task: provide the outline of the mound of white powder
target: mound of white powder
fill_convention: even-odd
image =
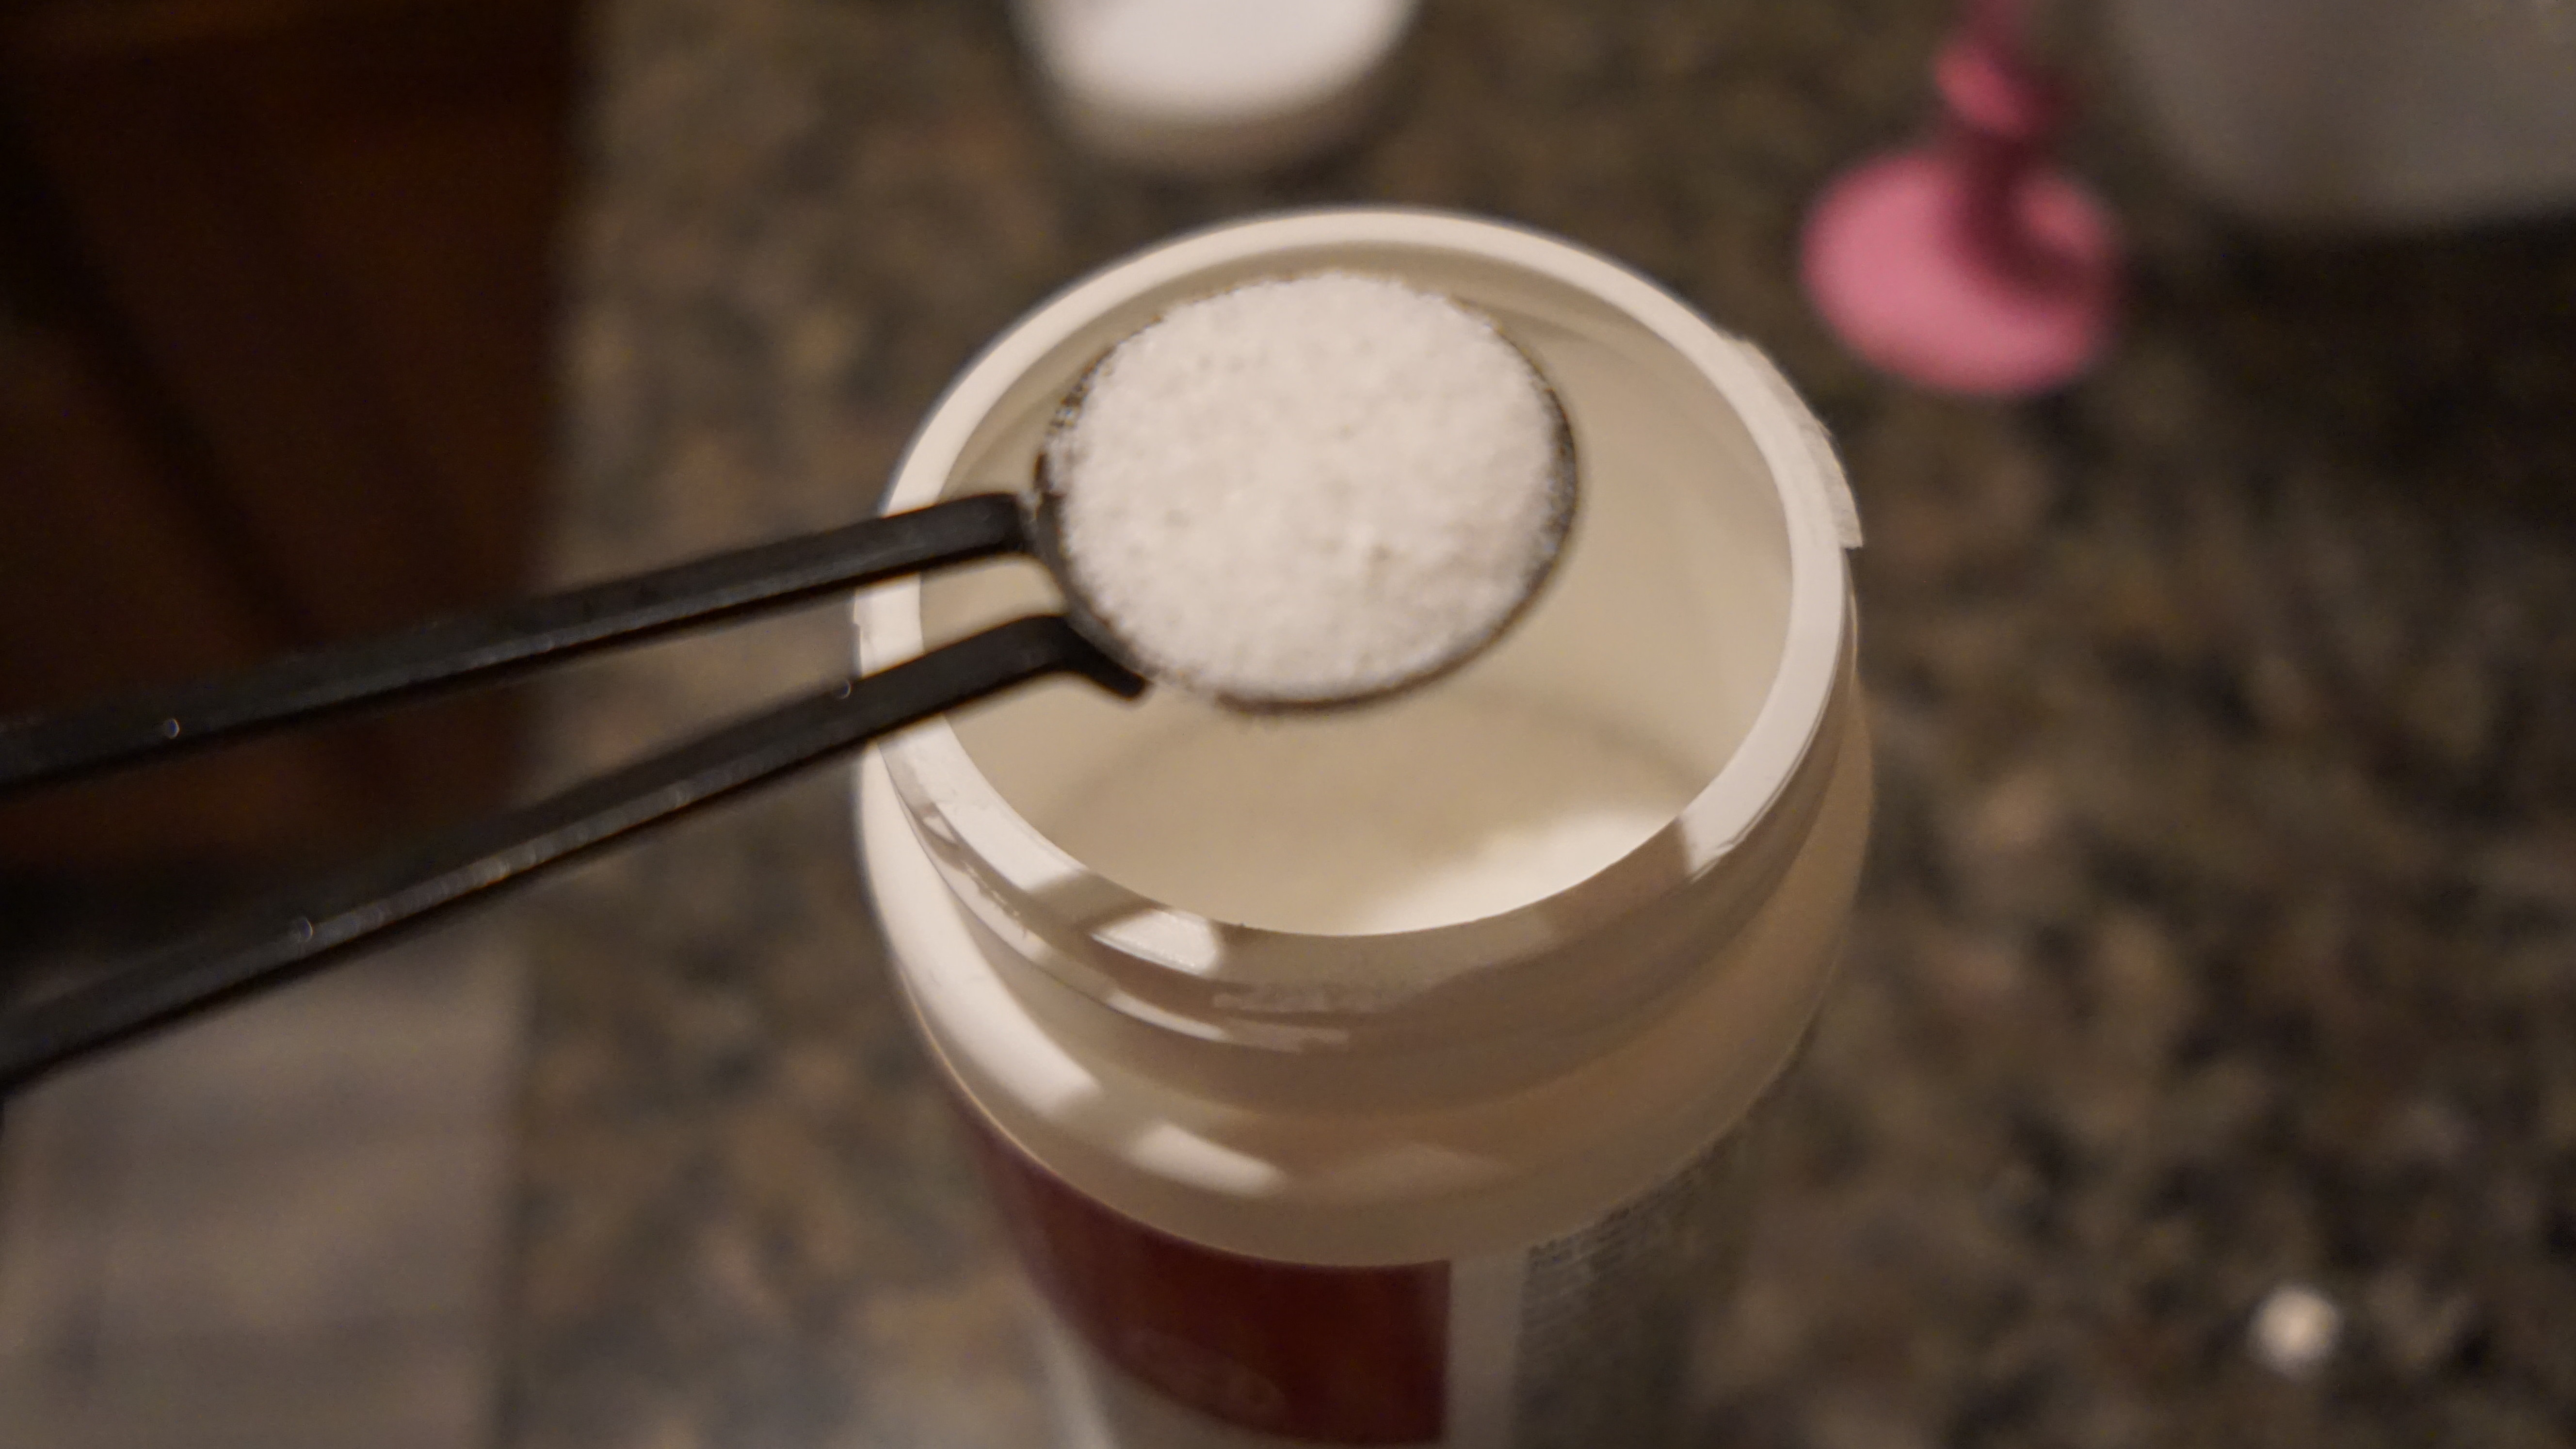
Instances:
[[[1559,413],[1531,363],[1484,319],[1449,298],[1377,276],[1326,273],[1257,283],[1179,306],[1108,353],[1048,440],[1044,467],[1069,584],[1151,675],[1196,691],[1251,705],[1325,702],[1365,695],[1435,672],[1481,647],[1525,601],[1553,560],[1571,503]]]

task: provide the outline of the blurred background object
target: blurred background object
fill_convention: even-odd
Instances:
[[[2107,0],[2109,19],[2159,141],[2208,196],[2250,220],[2313,230],[2394,231],[2566,212],[2576,200],[2576,4],[2551,0]]]
[[[0,679],[0,713],[60,706],[511,595],[530,582],[552,496],[557,227],[572,180],[576,18],[573,0],[24,0],[0,8]],[[467,930],[411,946],[10,1100],[0,1138],[0,1442],[78,1449],[367,1443],[458,1449],[488,1440],[522,986],[508,939]],[[524,768],[525,701],[503,693],[345,725],[0,805],[0,1003],[45,988],[125,949],[187,926],[267,876],[498,803]]]
[[[1259,172],[1300,162],[1354,139],[1382,103],[1418,0],[1303,0],[1288,6],[1271,0],[1013,0],[1013,12],[1034,76],[1070,137],[1103,158],[1150,172],[1206,177]]]
[[[1802,236],[1802,278],[1819,312],[1856,354],[1918,386],[1966,395],[2027,396],[2063,388],[2096,364],[2115,338],[2123,266],[2118,230],[2088,190],[2058,170],[2053,152],[2073,105],[2067,84],[2036,57],[2030,39],[2036,7],[2021,0],[1973,0],[1933,64],[1942,111],[1933,140],[1865,163],[1838,177],[1817,201]]]
[[[556,222],[568,179],[573,40],[571,0],[33,0],[0,12],[0,212],[8,257],[0,441],[11,526],[0,530],[0,711],[31,710],[181,677],[511,594],[530,577],[553,422],[546,347]],[[507,702],[487,697],[427,715],[385,718],[212,761],[0,807],[0,858],[20,867],[121,867],[322,851],[497,800],[514,763],[516,721]]]

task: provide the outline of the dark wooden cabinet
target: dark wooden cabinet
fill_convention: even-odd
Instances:
[[[552,267],[569,162],[577,14],[571,0],[25,0],[0,7],[0,84],[10,315],[1,333],[0,712],[61,703],[508,596],[523,589],[548,469]],[[0,858],[24,864],[128,863],[230,852],[310,853],[484,806],[507,785],[516,723],[505,699],[479,699],[354,724],[17,803],[0,812]]]

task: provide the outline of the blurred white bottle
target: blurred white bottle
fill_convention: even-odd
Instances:
[[[1122,165],[1166,174],[1204,176],[1252,173],[1294,163],[1349,140],[1371,119],[1417,6],[1413,0],[1014,0],[1015,21],[1051,105],[1077,145]]]
[[[2576,207],[2576,0],[2109,0],[2110,25],[2173,156],[2214,199],[2252,220],[2308,229],[2395,230],[2532,215]]]

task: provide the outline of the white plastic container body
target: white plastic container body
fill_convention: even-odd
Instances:
[[[1419,694],[1326,725],[1278,724],[1267,748],[1295,749],[1316,728],[1361,751],[1467,708],[1540,712],[1655,759],[1681,782],[1662,826],[1600,870],[1467,918],[1362,936],[1245,926],[1142,895],[1059,847],[1071,801],[1186,732],[1251,728],[1167,690],[1127,707],[1077,683],[1050,684],[901,734],[864,757],[858,790],[862,864],[915,1018],[986,1147],[1000,1204],[1043,1295],[1067,1442],[1127,1446],[1649,1444],[1670,1413],[1690,1321],[1716,1292],[1743,1197],[1747,1117],[1792,1059],[1829,980],[1864,848],[1870,791],[1845,553],[1858,529],[1825,435],[1769,362],[1639,277],[1589,252],[1523,230],[1439,213],[1369,210],[1294,214],[1203,232],[1133,258],[1064,292],[1005,334],[960,378],[914,439],[888,500],[894,510],[1026,479],[1041,429],[1074,379],[1107,347],[1173,303],[1255,277],[1340,267],[1443,289],[1489,314],[1550,376],[1574,428],[1584,487],[1573,536],[1547,592],[1497,647]],[[874,590],[857,607],[862,666],[872,670],[1054,596],[1035,566],[1014,562]]]
[[[2111,0],[2110,26],[2168,148],[2214,199],[2251,219],[2299,229],[2399,230],[2533,215],[2576,208],[2576,6],[2549,0]]]

